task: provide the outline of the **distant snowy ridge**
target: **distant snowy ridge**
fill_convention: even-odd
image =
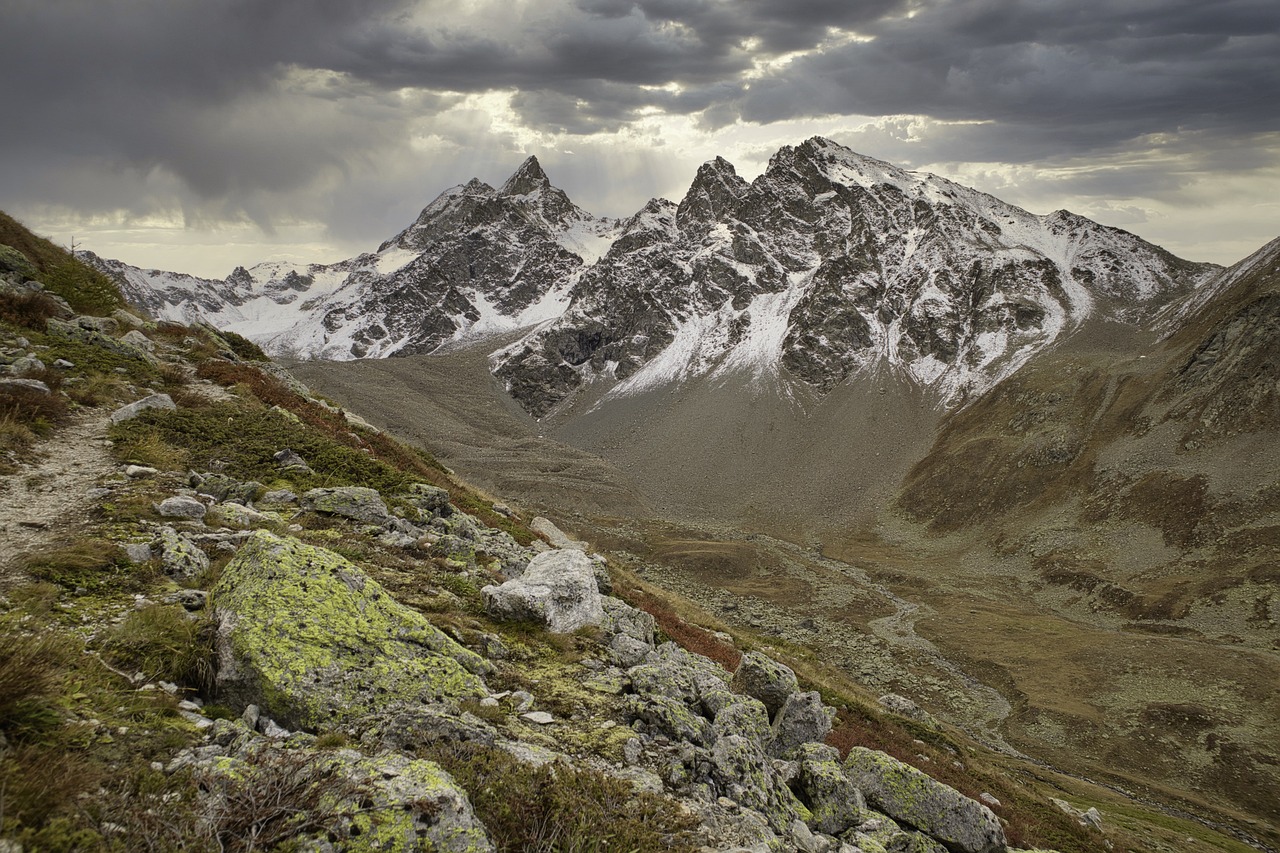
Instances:
[[[936,176],[905,171],[820,138],[778,151],[763,174],[749,184],[721,157],[702,165],[680,205],[656,198],[626,221],[598,219],[574,205],[531,157],[497,190],[477,180],[444,191],[412,224],[372,253],[331,265],[262,264],[215,282],[98,260],[122,279],[127,296],[160,318],[204,321],[245,334],[275,354],[341,359],[429,353],[443,346],[528,329],[524,338],[492,355],[493,372],[527,411],[540,418],[561,408],[590,386],[607,400],[701,377],[823,396],[853,376],[886,371],[932,391],[939,402],[953,405],[981,392],[1093,317],[1140,325],[1187,297],[1219,268],[1185,261],[1120,229],[1109,228],[1062,210],[1041,217]]]

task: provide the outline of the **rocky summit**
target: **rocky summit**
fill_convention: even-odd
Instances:
[[[499,190],[475,180],[442,193],[410,226],[370,254],[329,266],[258,265],[217,283],[93,258],[97,266],[120,277],[127,296],[159,318],[206,322],[244,334],[273,352],[336,359],[411,355],[523,328],[528,334],[492,355],[493,372],[523,409],[540,418],[566,406],[582,391],[622,396],[699,377],[777,382],[784,394],[821,397],[852,376],[888,372],[950,404],[969,400],[1089,320],[1138,324],[1195,287],[1217,268],[1184,261],[1134,236],[1061,210],[1041,217],[936,176],[908,172],[818,137],[776,153],[765,172],[749,184],[721,157],[702,166],[680,204],[655,198],[624,222],[597,219],[575,206],[530,157]]]

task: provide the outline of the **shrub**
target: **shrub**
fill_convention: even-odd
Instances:
[[[457,742],[436,745],[428,756],[447,769],[468,793],[477,816],[485,825],[496,848],[504,853],[578,851],[600,853],[664,850],[680,852],[696,850],[691,831],[696,822],[675,803],[659,796],[637,792],[630,784],[593,770],[557,765],[534,767],[521,763],[501,749],[471,743]]]
[[[235,332],[223,330],[218,330],[217,334],[228,343],[232,352],[238,357],[246,360],[267,361],[268,357],[257,344]]]
[[[7,292],[0,292],[0,321],[25,328],[41,331],[46,329],[48,319],[57,315],[59,307],[47,294],[39,292]]]
[[[191,618],[181,606],[152,605],[142,609],[131,612],[119,626],[113,628],[102,643],[104,651],[120,666],[143,672],[148,679],[170,681],[208,695],[212,692],[216,670],[216,653],[214,645],[217,625],[209,618]]]

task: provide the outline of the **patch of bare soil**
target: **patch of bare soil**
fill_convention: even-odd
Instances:
[[[108,417],[95,410],[62,428],[38,448],[39,460],[12,474],[0,476],[0,586],[9,587],[19,578],[18,566],[23,555],[49,546],[56,540],[84,523],[93,503],[87,492],[116,467],[109,453],[110,443],[106,436]]]

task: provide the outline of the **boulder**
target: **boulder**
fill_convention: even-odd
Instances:
[[[555,548],[585,551],[589,548],[586,543],[573,539],[557,527],[554,523],[547,519],[539,516],[530,521],[529,529],[543,537]]]
[[[189,483],[197,493],[207,495],[220,502],[229,501],[248,504],[263,488],[262,484],[255,481],[241,482],[224,474],[213,472],[199,473],[191,472],[188,479]]]
[[[418,521],[426,521],[433,517],[441,517],[450,515],[453,510],[450,500],[449,492],[442,488],[422,483],[416,483],[409,486],[407,493],[395,496],[401,501],[412,506],[420,511],[421,515]]]
[[[28,378],[6,378],[0,380],[0,390],[7,391],[14,389],[19,389],[22,391],[30,391],[45,395],[49,395],[51,391],[50,387],[42,381]]]
[[[678,743],[685,743],[700,747],[706,747],[712,743],[711,724],[678,699],[656,694],[638,694],[626,697],[628,715],[633,719],[644,723],[649,733],[666,737]]]
[[[19,250],[7,245],[0,245],[0,272],[13,272],[26,279],[36,279],[39,275],[39,271]]]
[[[773,720],[772,739],[769,745],[769,754],[781,758],[789,758],[803,744],[823,741],[831,730],[835,709],[824,706],[817,691],[791,694]]]
[[[208,510],[205,504],[193,497],[182,495],[167,498],[154,506],[156,510],[162,517],[194,520],[203,519]]]
[[[755,652],[747,652],[742,657],[731,683],[732,689],[760,700],[767,708],[771,718],[781,709],[789,696],[798,690],[798,681],[793,671],[788,667],[762,654]]]
[[[883,753],[855,746],[846,758],[844,769],[847,776],[864,795],[869,805],[896,820],[909,825],[936,840],[954,853],[1003,853],[1007,849],[1005,835],[998,818],[984,805],[933,779],[917,769]]]
[[[935,718],[911,700],[898,694],[891,693],[879,697],[878,703],[889,712],[924,724],[935,729],[939,727]]]
[[[162,527],[154,546],[158,551],[164,571],[177,579],[189,579],[198,576],[209,568],[210,560],[202,549],[171,527]],[[148,546],[148,554],[153,549]]]
[[[234,705],[258,704],[264,712],[292,730],[356,726],[370,714],[450,700],[482,697],[488,694],[481,676],[493,670],[489,663],[442,633],[417,612],[397,603],[382,587],[338,554],[264,531],[254,531],[222,573],[210,596],[218,620],[219,694],[224,702]]]
[[[112,413],[110,420],[112,424],[118,424],[132,419],[148,409],[175,410],[177,406],[169,395],[161,393],[150,395],[139,400],[119,408]]]
[[[282,470],[302,474],[310,474],[314,473],[313,471],[302,457],[290,448],[285,448],[273,454],[273,459]]]
[[[810,810],[809,828],[828,835],[837,835],[862,823],[866,816],[865,802],[862,794],[840,767],[838,750],[823,744],[811,743],[801,747],[798,752],[799,769],[794,787],[799,798]]]
[[[391,516],[379,493],[374,489],[363,487],[313,488],[302,495],[302,508],[324,514],[335,515],[371,524],[384,524]]]
[[[758,743],[741,735],[729,735],[717,739],[711,749],[707,780],[716,793],[732,800],[741,806],[759,812],[776,833],[788,835],[795,820],[807,821],[810,817],[808,809],[797,799],[775,767],[764,754]]]
[[[751,697],[730,693],[731,700],[714,715],[713,730],[717,737],[739,736],[748,738],[762,747],[770,740],[771,732],[767,711],[760,701]]]
[[[154,352],[155,344],[142,332],[134,328],[121,337],[121,341],[148,352]],[[117,324],[118,329],[118,322],[113,318],[103,318]]]
[[[592,563],[583,553],[575,551],[553,551],[535,557],[520,577],[506,582],[499,586],[490,585],[482,589],[486,612],[499,620],[532,620],[540,622],[554,633],[569,633],[588,625],[599,625],[604,619],[602,600],[594,579]]]

